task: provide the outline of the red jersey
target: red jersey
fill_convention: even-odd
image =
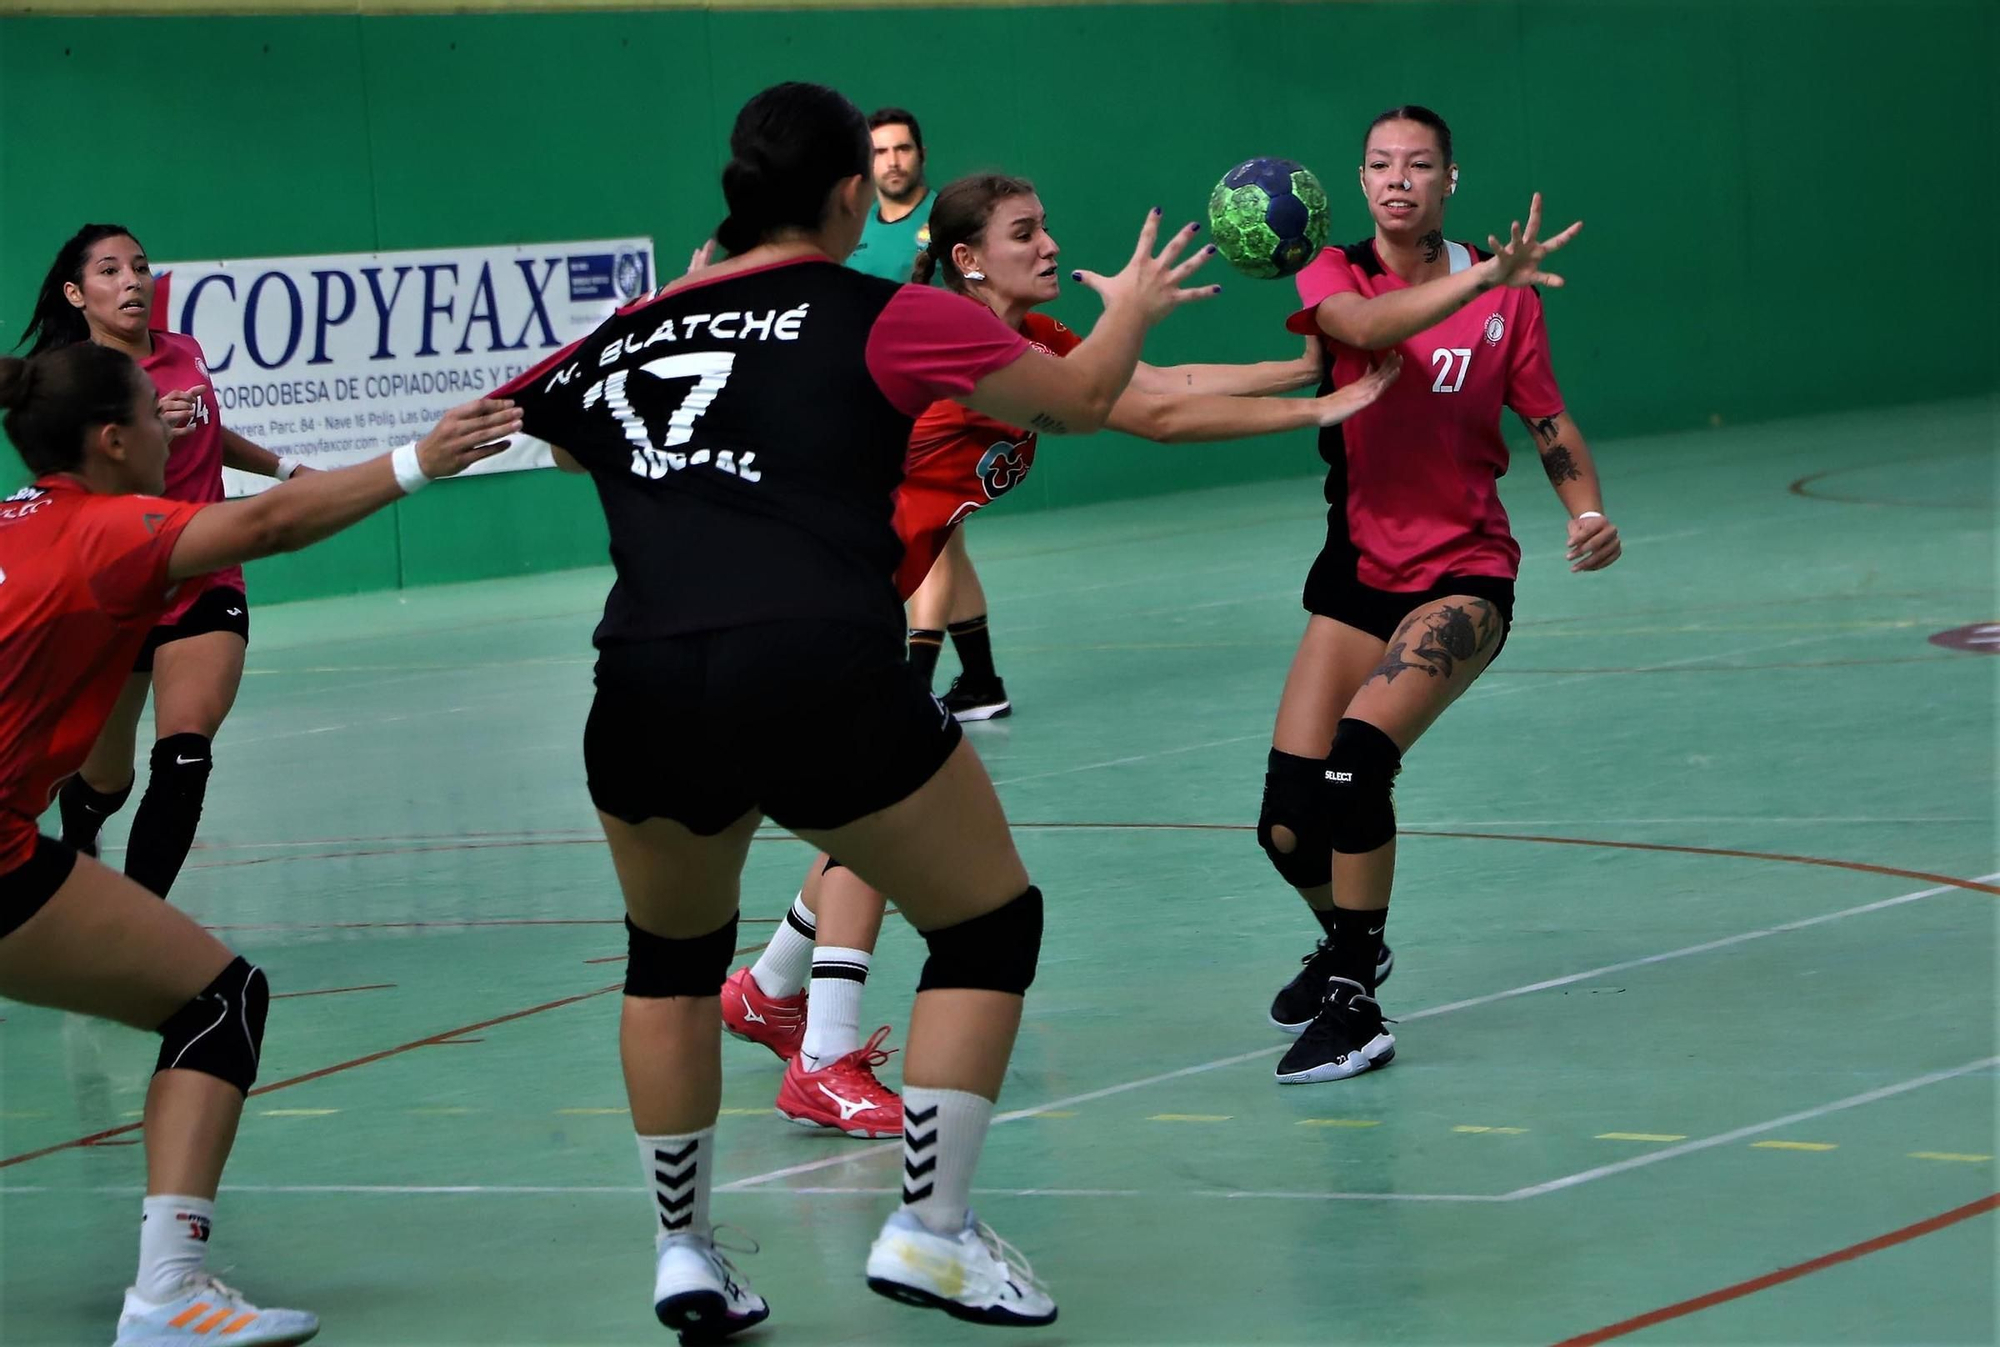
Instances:
[[[903,480],[895,495],[894,525],[904,547],[904,559],[896,574],[897,590],[906,601],[922,583],[960,521],[1020,484],[1032,467],[1037,444],[1036,434],[992,419],[948,399],[931,404],[913,426]],[[1033,348],[1055,357],[1065,356],[1083,340],[1060,322],[1037,312],[1027,315],[1023,332]]]
[[[1325,493],[1329,508],[1329,546],[1352,553],[1356,579],[1373,588],[1396,591],[1426,590],[1448,575],[1515,578],[1521,558],[1496,486],[1508,465],[1508,451],[1499,429],[1503,405],[1532,420],[1557,416],[1565,407],[1551,368],[1541,302],[1533,289],[1504,288],[1479,297],[1441,322],[1399,343],[1404,372],[1376,403],[1341,424],[1321,431],[1320,454],[1329,467]],[[1302,308],[1286,324],[1294,333],[1318,332],[1314,312],[1321,301],[1342,291],[1372,297],[1408,286],[1382,264],[1371,240],[1324,251],[1296,277]],[[1380,357],[1321,337],[1327,359],[1322,394],[1358,380]],[[1485,255],[1450,242],[1454,272]]]
[[[168,562],[180,532],[204,506],[145,496],[96,494],[69,477],[51,475],[0,503],[0,873],[24,863],[34,847],[37,820],[62,782],[80,768],[119,697],[140,646],[169,603]]]
[[[214,503],[224,499],[222,426],[212,378],[195,338],[172,332],[152,331],[153,352],[139,362],[161,395],[200,386],[191,428],[171,441],[162,496],[179,501]],[[173,623],[208,589],[223,586],[246,588],[240,565],[183,583],[176,601],[160,619],[165,624]]]

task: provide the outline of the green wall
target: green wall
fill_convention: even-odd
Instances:
[[[1985,0],[1393,2],[499,15],[0,20],[0,327],[16,335],[53,247],[85,218],[126,221],[163,260],[652,235],[669,265],[721,215],[716,177],[734,108],[777,78],[817,78],[869,105],[900,102],[924,117],[934,180],[994,166],[1037,179],[1069,264],[1115,268],[1147,206],[1193,219],[1222,169],[1257,152],[1312,164],[1334,190],[1340,240],[1369,230],[1351,175],[1364,121],[1392,102],[1428,102],[1453,120],[1464,177],[1447,232],[1481,241],[1543,189],[1556,222],[1588,222],[1561,266],[1571,286],[1548,300],[1558,371],[1579,422],[1595,438],[1978,392],[1997,386],[1994,268],[1978,256],[1994,216],[2000,6]],[[253,568],[261,600],[601,562],[602,527],[587,484],[536,472],[445,484],[313,552]],[[1114,437],[1053,443],[1007,508],[1032,508],[1313,471],[1304,435],[1257,443],[1159,449]],[[1147,351],[1154,361],[1286,357],[1289,288],[1227,276],[1224,296],[1174,317]],[[1094,304],[1080,292],[1055,310],[1087,328]]]

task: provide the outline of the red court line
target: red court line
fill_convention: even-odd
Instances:
[[[406,1043],[255,1088],[249,1092],[252,1098],[361,1067],[425,1047],[450,1044],[468,1034],[622,990],[623,980],[609,985],[437,1033]],[[69,1149],[93,1145],[143,1128],[143,1120],[0,1159],[0,1169],[21,1164]],[[762,949],[762,944],[735,949],[734,958]]]
[[[350,987],[281,993],[272,994],[270,1000],[320,996],[372,990],[393,989],[397,984],[367,984]]]
[[[1555,1347],[1586,1347],[1620,1337],[1788,1282],[1829,1267],[1901,1244],[2000,1208],[2000,1193],[1996,1193],[1925,1220],[1805,1262],[1784,1268],[1559,1342]]]

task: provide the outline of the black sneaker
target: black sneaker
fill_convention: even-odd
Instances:
[[[1326,997],[1316,1017],[1282,1058],[1274,1073],[1280,1083],[1304,1083],[1344,1079],[1390,1063],[1395,1055],[1395,1042],[1377,1001],[1354,982],[1340,978],[1330,978]]]
[[[1316,944],[1314,952],[1301,959],[1302,969],[1274,998],[1269,1015],[1270,1023],[1284,1034],[1300,1035],[1314,1019],[1326,995],[1330,963],[1329,953],[1330,941],[1323,939]],[[1394,968],[1393,950],[1384,943],[1375,970],[1376,987],[1387,981]]]
[[[1002,680],[996,677],[989,681],[971,682],[962,674],[955,678],[942,700],[943,707],[959,722],[968,722],[1002,718],[1011,714],[1011,704],[1007,697]]]

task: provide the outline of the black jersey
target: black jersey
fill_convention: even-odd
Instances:
[[[1022,356],[1028,344],[981,305],[945,292],[881,281],[815,256],[690,283],[615,315],[592,334],[498,391],[523,408],[525,432],[560,446],[589,470],[605,510],[617,579],[595,638],[600,646],[787,619],[815,618],[903,626],[893,575],[903,555],[891,516],[914,419],[934,400],[962,395],[982,377]]]

